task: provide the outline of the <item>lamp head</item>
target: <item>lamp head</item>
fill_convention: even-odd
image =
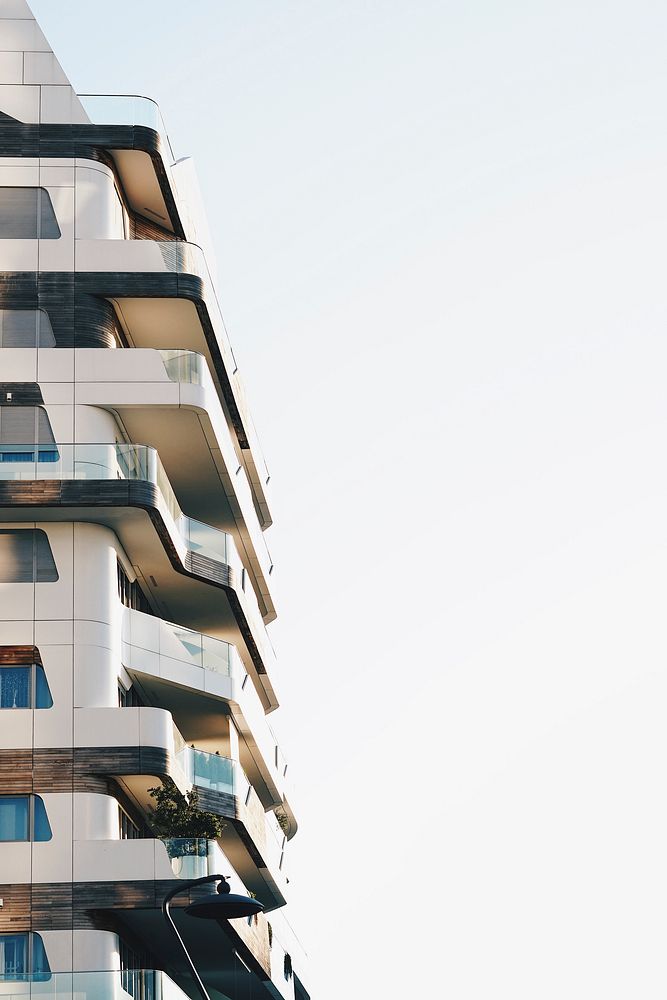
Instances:
[[[231,893],[229,883],[223,877],[217,887],[217,894],[199,902],[194,903],[187,907],[185,911],[188,915],[203,919],[210,919],[221,921],[242,917],[253,916],[263,911],[264,907],[260,902],[252,897]]]

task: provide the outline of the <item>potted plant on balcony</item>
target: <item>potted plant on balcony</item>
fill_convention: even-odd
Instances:
[[[150,812],[150,824],[157,838],[164,840],[168,855],[172,859],[190,856],[207,856],[207,842],[219,838],[224,828],[224,822],[216,814],[200,809],[198,791],[194,788],[189,792],[182,794],[173,782],[169,780],[159,786],[150,788],[149,792],[157,805]]]

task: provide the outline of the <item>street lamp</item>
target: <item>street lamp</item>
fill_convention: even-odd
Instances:
[[[211,1000],[171,915],[170,906],[171,901],[178,893],[204,883],[217,882],[217,895],[189,906],[184,910],[189,916],[205,919],[213,919],[223,924],[230,919],[255,915],[263,910],[263,905],[256,899],[246,896],[231,893],[229,884],[224,876],[215,874],[202,877],[182,883],[168,893],[163,900],[162,911],[180,945],[198,989],[203,1000]]]

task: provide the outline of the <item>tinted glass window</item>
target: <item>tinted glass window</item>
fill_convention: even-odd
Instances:
[[[0,583],[45,582],[54,582],[58,580],[58,575],[48,539],[44,531],[40,529],[0,529]]]
[[[55,347],[55,338],[48,314],[44,310],[12,309],[0,309],[0,347],[26,348],[31,347]]]
[[[35,708],[40,709],[47,709],[53,707],[53,700],[43,666],[39,665],[35,665]]]
[[[33,796],[33,806],[34,810],[33,825],[34,829],[33,836],[34,841],[38,842],[49,841],[52,837],[52,833],[43,801],[40,796]]]
[[[28,934],[16,934],[14,935],[0,935],[0,977],[9,980],[15,980],[27,976],[29,967],[28,956]]]
[[[27,841],[29,837],[29,796],[0,796],[0,841]]]
[[[44,669],[40,664],[33,665],[0,665],[0,709],[14,709],[29,708],[46,709],[52,707],[53,701]]]
[[[48,192],[42,188],[12,187],[0,187],[0,239],[58,239],[61,234]]]
[[[6,709],[27,708],[31,707],[31,694],[32,666],[1,666],[0,671],[0,709]]]
[[[50,976],[50,967],[41,936],[36,933],[24,933],[22,934],[0,934],[0,980],[9,981],[17,981],[26,980],[30,977],[37,982],[49,980]]]

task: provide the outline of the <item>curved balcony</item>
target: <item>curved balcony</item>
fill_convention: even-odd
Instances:
[[[19,516],[48,519],[50,509],[62,510],[65,505],[77,509],[77,518],[109,524],[129,551],[134,550],[133,564],[141,566],[145,580],[151,580],[155,587],[154,596],[166,617],[190,619],[196,626],[202,620],[227,629],[214,588],[224,589],[229,599],[229,621],[235,643],[240,644],[260,695],[268,708],[278,705],[266,668],[275,659],[254,590],[230,534],[187,516],[182,511],[156,451],[148,446],[133,444],[48,444],[0,444],[0,506],[9,520]],[[153,534],[137,534],[131,516],[118,517],[116,510],[135,511],[140,519],[147,516],[156,530]],[[206,585],[210,590],[183,586],[182,576]]]
[[[156,881],[187,880],[222,873],[227,861],[216,841],[187,838],[155,839],[148,838],[123,840],[75,840],[73,844],[73,878],[75,882],[152,880]]]
[[[159,705],[169,710],[178,726],[185,728],[192,742],[221,729],[220,700],[228,705],[237,728],[242,735],[241,761],[267,806],[285,808],[290,820],[289,837],[296,832],[297,824],[285,797],[289,794],[285,761],[275,736],[266,718],[263,706],[234,645],[223,640],[173,624],[136,610],[122,607],[122,639],[121,660],[126,669],[148,695],[152,704]],[[188,706],[196,705],[196,716],[201,728],[199,732],[193,724],[191,708],[181,721],[183,687],[189,691]]]
[[[256,862],[276,895],[284,900],[284,891],[287,881],[285,861],[285,847],[286,839],[282,833],[276,831],[277,823],[273,812],[266,813],[258,796],[239,762],[227,757],[185,745],[176,754],[177,761],[188,782],[198,790],[201,807],[224,817],[237,820],[252,839],[256,856]],[[244,871],[243,845],[223,832],[223,842],[226,852],[234,865]]]
[[[119,95],[77,94],[79,99],[91,122],[97,125],[118,125],[147,127],[159,133],[172,159],[175,158],[159,106],[153,99],[138,95]]]
[[[209,526],[183,514],[155,449],[145,445],[125,444],[37,444],[33,446],[22,444],[0,444],[0,480],[123,480],[149,482],[158,487],[184,545],[189,550],[226,563],[242,574],[243,565],[238,555],[232,536],[220,529]]]
[[[285,872],[284,845],[276,842],[273,812],[268,813],[240,763],[220,754],[201,750],[189,745],[175,726],[170,711],[154,707],[125,708],[88,707],[74,709],[74,751],[70,774],[62,773],[59,778],[75,791],[86,789],[92,776],[121,778],[147,816],[154,805],[149,789],[159,780],[170,778],[183,793],[194,787],[199,793],[200,807],[226,819],[220,843],[224,852],[247,886],[257,892],[269,908],[284,905],[287,880]],[[141,851],[149,852],[148,841],[139,841],[145,846],[136,849],[117,845],[127,842],[105,841],[109,851],[120,857],[125,852],[138,858]],[[155,868],[154,853],[145,856],[142,865]],[[99,848],[83,846],[83,855]],[[81,870],[77,877],[85,878]]]
[[[256,498],[264,528],[271,524],[268,493],[269,476],[248,408],[243,385],[224,321],[214,282],[203,249],[195,243],[179,241],[121,240],[77,240],[76,270],[81,276],[81,290],[113,300],[123,300],[122,321],[135,347],[150,347],[191,349],[204,353],[211,365],[237,435],[243,461]],[[156,300],[178,300],[180,305],[192,304],[194,309],[180,311],[178,325],[174,325],[173,315],[165,321]]]
[[[242,558],[258,594],[266,624],[276,617],[273,595],[274,585],[273,565],[254,500],[253,491],[206,360],[202,354],[185,349],[136,348],[126,351],[107,348],[76,348],[67,354],[57,349],[39,351],[34,349],[7,348],[2,353],[5,381],[39,383],[45,393],[49,385],[73,379],[76,370],[78,404],[105,408],[119,415],[131,440],[145,442],[157,449],[183,506],[198,520],[233,531]]]

